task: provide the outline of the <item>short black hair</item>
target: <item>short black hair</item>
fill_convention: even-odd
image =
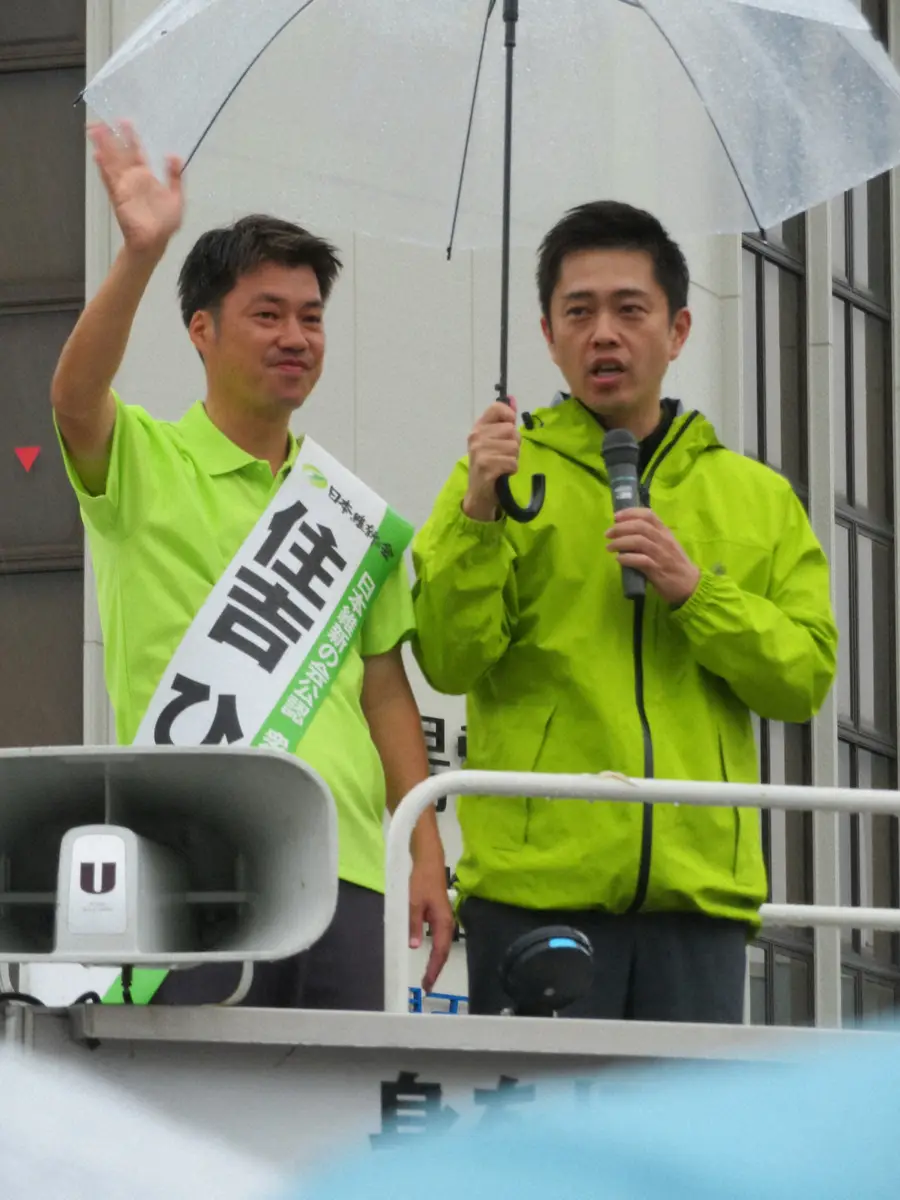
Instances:
[[[666,295],[671,319],[688,304],[689,270],[683,253],[655,216],[645,211],[617,201],[593,201],[569,210],[546,235],[539,249],[536,277],[542,315],[549,321],[552,295],[559,281],[564,259],[570,254],[590,250],[633,250],[646,252],[652,260],[655,278]]]
[[[207,231],[196,242],[183,263],[178,280],[178,290],[183,321],[187,327],[196,311],[205,310],[215,312],[241,277],[268,263],[292,267],[309,266],[316,275],[323,302],[327,301],[342,266],[337,250],[328,242],[297,225],[268,215],[252,214],[239,219],[230,226]]]

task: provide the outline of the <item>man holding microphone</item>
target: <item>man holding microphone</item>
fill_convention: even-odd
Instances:
[[[706,418],[662,397],[662,380],[690,334],[687,263],[654,217],[620,203],[595,202],[571,211],[547,234],[539,253],[537,278],[544,337],[572,395],[534,415],[520,435],[514,408],[496,402],[475,422],[465,459],[458,463],[414,545],[417,656],[428,681],[440,692],[467,695],[468,765],[474,769],[594,773],[607,770],[644,778],[755,782],[759,775],[750,715],[803,723],[818,710],[834,678],[837,640],[826,559],[789,484],[771,469],[725,449]],[[509,1004],[497,971],[506,948],[516,937],[549,923],[575,924],[591,939],[597,962],[593,989],[565,1015],[644,1020],[741,1022],[746,941],[756,931],[766,890],[758,811],[731,808],[476,797],[459,800],[464,849],[458,870],[472,1013],[497,1013]],[[516,525],[497,508],[496,481],[519,471],[547,476],[547,501],[534,521]],[[631,453],[641,488],[610,488],[609,469]]]

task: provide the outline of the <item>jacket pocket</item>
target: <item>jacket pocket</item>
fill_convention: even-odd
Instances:
[[[739,808],[733,807],[731,810],[733,821],[732,872],[737,879],[740,859],[741,827]],[[724,740],[721,730],[718,731],[718,741],[721,777],[726,784],[732,781],[729,770]]]
[[[763,859],[760,811],[756,808],[736,808],[731,809],[735,820],[735,836],[733,872],[736,884],[742,889],[759,895],[760,903],[765,898],[766,888],[765,868]],[[719,729],[719,746],[723,778],[726,783],[758,783],[757,751],[747,716],[747,735],[739,736],[737,732],[728,727]]]
[[[547,736],[555,705],[514,704],[505,706],[486,715],[472,713],[467,769],[530,772],[534,770]],[[522,845],[526,839],[531,800],[523,797],[460,797],[458,808],[460,822],[469,838],[500,848]]]

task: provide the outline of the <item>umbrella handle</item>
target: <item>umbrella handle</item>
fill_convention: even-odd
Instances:
[[[499,477],[495,485],[495,490],[499,503],[506,514],[519,523],[527,523],[533,520],[540,512],[544,503],[546,491],[546,477],[542,474],[535,474],[531,481],[531,495],[526,507],[520,506],[512,494],[509,482],[511,476],[507,475]],[[507,393],[503,381],[497,385],[497,391],[502,403],[510,405],[511,401]],[[527,428],[533,428],[532,418],[526,413],[523,418]],[[505,361],[502,369],[505,376]]]
[[[531,497],[526,507],[521,507],[513,497],[509,482],[510,476],[503,476],[498,479],[496,485],[496,494],[503,509],[511,518],[520,523],[528,523],[538,515],[544,503],[546,487],[546,477],[542,474],[532,475],[531,486]]]

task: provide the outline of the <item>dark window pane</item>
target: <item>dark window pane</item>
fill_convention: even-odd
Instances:
[[[769,777],[771,782],[802,785],[811,783],[810,766],[810,732],[807,726],[768,722],[769,751]]]
[[[892,1011],[896,1004],[896,994],[893,986],[863,976],[863,1018],[875,1017],[880,1013],[886,1013]]]
[[[853,720],[851,658],[851,640],[852,630],[850,596],[850,534],[845,526],[837,523],[835,533],[835,559],[833,570],[836,600],[836,613],[839,635],[837,686],[837,700],[839,717],[849,722]]]
[[[759,458],[759,398],[758,394],[759,378],[759,346],[757,332],[758,299],[757,294],[757,256],[745,249],[742,256],[743,354],[744,453],[755,458]]]
[[[843,1024],[848,1025],[852,1024],[858,1020],[856,984],[856,976],[848,972],[844,972],[841,979],[842,1005],[842,1018]]]
[[[2,0],[0,7],[0,49],[13,48],[25,43],[53,41],[71,41],[83,43],[85,34],[86,6],[83,0],[13,0]]]
[[[766,1024],[767,1009],[766,1000],[767,981],[766,972],[766,956],[764,950],[758,946],[751,946],[749,950],[749,962],[748,966],[750,986],[750,1024],[762,1025]]]
[[[890,475],[891,467],[891,426],[887,392],[887,323],[854,309],[852,322],[853,336],[853,420],[854,504],[886,520],[890,519],[891,497]]]
[[[852,819],[851,814],[842,811],[838,817],[839,885],[839,902],[843,907],[852,904],[853,888]],[[852,787],[852,750],[846,743],[839,741],[838,748],[838,782],[840,787]],[[841,937],[843,942],[850,944],[852,937],[851,930],[842,930]]]
[[[862,184],[850,192],[852,259],[853,268],[851,284],[859,290],[869,290],[869,216],[867,184]]]
[[[803,406],[803,324],[801,307],[802,281],[792,274],[770,263],[764,265],[765,355],[766,461],[772,466],[785,472],[793,481],[806,483],[802,450]]]
[[[841,813],[838,818],[839,826],[839,901],[841,906],[848,907],[853,904],[853,883],[855,875],[853,844],[853,817],[848,813]],[[852,942],[852,929],[842,928],[841,939],[849,949]]]
[[[887,176],[881,176],[855,189],[852,194],[853,287],[873,293],[882,302],[887,302],[890,284],[889,271],[889,184]]]
[[[85,161],[84,114],[73,102],[84,84],[83,69],[0,73],[0,162],[6,165],[0,173],[0,296],[11,285],[68,283],[83,288],[84,268],[84,183]]]
[[[806,255],[806,220],[805,215],[801,214],[786,221],[782,226],[783,240],[785,247],[795,253],[797,257],[805,261]]]
[[[0,747],[79,744],[82,740],[83,610],[83,575],[81,571],[48,572],[0,575]]]
[[[894,589],[892,548],[860,534],[857,538],[857,572],[858,604],[857,611],[859,724],[879,732],[892,740],[895,735],[894,673],[892,627]]]
[[[898,874],[897,818],[886,815],[861,814],[859,818],[861,863],[860,878],[860,905],[895,908],[900,897],[900,882]],[[859,749],[857,753],[858,771],[858,787],[866,789],[892,789],[895,785],[895,762],[889,758]],[[888,966],[896,961],[896,937],[889,932],[862,930],[861,935],[861,948],[863,952],[872,954],[879,963]]]
[[[763,269],[763,290],[765,357],[763,366],[765,397],[765,460],[776,469],[782,469],[783,462],[781,428],[781,398],[783,370],[782,332],[784,323],[782,313],[780,286],[781,271],[774,264],[765,263]]]
[[[779,843],[770,865],[784,878],[770,878],[774,895],[782,896],[789,903],[812,903],[812,831],[811,814],[789,811],[770,813],[773,838]],[[810,729],[806,726],[766,722],[767,781],[777,784],[807,785],[811,783]]]
[[[810,992],[810,970],[808,961],[792,956],[776,953],[774,963],[774,1023],[778,1025],[806,1025],[812,1023],[812,1008]]]
[[[879,789],[890,790],[894,788],[895,760],[884,755],[872,753],[859,747],[856,752],[857,756],[857,777],[856,786],[863,789]]]
[[[853,887],[854,873],[852,828],[854,819],[849,812],[841,812],[838,817],[839,859],[839,902],[841,906],[850,906],[853,901]],[[853,786],[853,751],[847,743],[838,741],[838,785],[844,789]],[[841,935],[842,942],[849,947],[852,942],[852,930],[842,928]]]
[[[802,214],[765,231],[767,241],[784,249],[801,261],[805,259],[805,219]]]
[[[848,495],[847,479],[848,446],[847,427],[847,388],[846,305],[836,298],[833,302],[833,345],[832,366],[833,408],[832,412],[834,455],[834,475],[835,497],[840,500],[846,500]]]
[[[0,316],[0,361],[3,365],[3,387],[0,397],[0,459],[4,465],[0,477],[0,571],[14,559],[21,563],[62,554],[80,556],[84,538],[76,500],[66,478],[52,422],[49,398],[50,382],[58,354],[75,321],[77,313],[44,313],[16,316]],[[14,454],[17,447],[40,447],[40,455],[27,473]]]
[[[846,197],[842,195],[831,200],[832,236],[832,270],[835,278],[842,281],[847,281],[846,216]]]
[[[853,786],[851,748],[847,742],[839,739],[838,746],[838,786],[842,788],[848,788]]]
[[[872,27],[875,36],[886,46],[888,37],[888,5],[887,0],[862,0],[860,8]]]
[[[813,845],[812,813],[788,812],[785,817],[786,825],[786,848],[787,878],[786,897],[788,903],[808,904],[813,902],[813,869],[812,865]]]

